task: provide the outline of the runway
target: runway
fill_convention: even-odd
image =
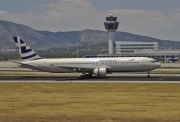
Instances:
[[[35,70],[27,69],[18,67],[17,64],[8,62],[0,62],[0,82],[44,82],[63,83],[180,83],[180,68],[180,64],[162,64],[162,67],[167,67],[165,68],[157,69],[151,73],[151,78],[147,78],[147,72],[135,73],[120,73],[108,74],[107,77],[94,77],[90,79],[78,79],[78,78],[81,74],[82,73],[76,74],[71,73],[73,74],[65,73],[63,74],[59,73],[55,74],[51,73],[40,72]]]
[[[176,75],[172,76],[151,76],[151,78],[147,78],[143,76],[116,76],[98,77],[94,77],[90,79],[80,79],[76,76],[1,76],[0,78],[0,82],[47,82],[64,83],[180,83],[180,75]]]

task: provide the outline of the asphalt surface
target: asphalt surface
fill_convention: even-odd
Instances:
[[[175,75],[173,76],[152,76],[149,78],[148,78],[144,76],[117,76],[99,77],[94,77],[90,79],[80,79],[76,76],[0,76],[0,82],[57,82],[61,83],[68,82],[66,83],[70,82],[89,83],[99,82],[97,83],[106,82],[112,83],[110,82],[125,83],[180,83],[180,75]]]
[[[109,75],[105,77],[94,77],[90,79],[79,79],[79,77],[77,77],[81,74],[75,74],[77,75],[71,74],[67,74],[69,73],[63,74],[58,75],[60,76],[47,76],[43,74],[43,76],[24,76],[26,75],[18,76],[19,75],[14,76],[8,75],[10,76],[0,76],[0,82],[49,82],[68,83],[76,82],[81,83],[103,83],[105,82],[110,83],[114,82],[121,83],[180,83],[180,74],[176,74],[172,72],[172,74],[168,74],[171,72],[165,74],[157,73],[151,73],[151,77],[149,78],[145,77],[147,76],[147,72],[143,72],[139,73],[120,73]],[[31,74],[33,72],[37,72],[37,71],[29,69],[19,68],[0,68],[0,72],[6,73],[13,72],[21,74],[21,72],[25,73],[26,72]]]

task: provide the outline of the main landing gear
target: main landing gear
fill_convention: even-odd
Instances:
[[[84,73],[78,78],[81,79],[88,79],[92,78],[92,73]]]
[[[148,78],[150,78],[150,72],[149,70],[147,77]]]

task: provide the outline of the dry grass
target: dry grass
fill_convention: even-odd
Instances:
[[[123,84],[113,83],[87,84],[69,83],[65,84],[57,83],[0,83],[0,121],[11,121],[15,122],[24,121],[43,121],[80,122],[121,122],[161,122],[173,122],[180,121],[180,84]]]

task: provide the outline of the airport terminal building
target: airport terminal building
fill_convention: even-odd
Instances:
[[[123,57],[135,56],[136,58],[136,56],[141,57],[149,57],[154,58],[158,60],[164,60],[166,58],[171,58],[172,56],[176,58],[177,59],[179,59],[180,54],[180,50],[178,49],[159,49],[158,42],[137,42],[121,41],[116,41],[116,54],[118,54]]]
[[[158,42],[139,42],[121,41],[116,41],[115,44],[115,54],[99,54],[96,56],[83,56],[86,57],[118,57],[148,57],[153,58],[159,61],[164,61],[166,59],[173,57],[177,60],[179,59],[180,55],[180,49],[159,49]]]
[[[116,49],[116,54],[130,54],[134,53],[132,54],[137,53],[135,54],[140,53],[150,53],[154,51],[157,51],[158,49],[158,43],[156,42],[151,42],[153,43],[149,42],[136,42],[120,41],[116,41],[116,46],[115,51]]]

